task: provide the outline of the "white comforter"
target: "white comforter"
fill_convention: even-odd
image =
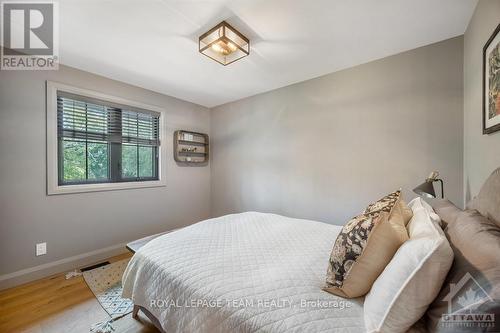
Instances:
[[[149,310],[160,322],[166,332],[364,332],[363,299],[345,300],[320,290],[324,283],[329,255],[340,227],[319,222],[288,218],[277,215],[252,212],[225,216],[201,222],[155,239],[139,250],[130,261],[123,278],[123,295]]]

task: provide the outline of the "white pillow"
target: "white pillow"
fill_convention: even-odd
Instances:
[[[408,206],[413,210],[413,216],[407,226],[409,238],[398,250],[392,259],[374,283],[364,302],[364,316],[367,332],[405,332],[422,317],[428,306],[436,297],[453,262],[453,252],[440,226],[440,218],[427,203],[420,198],[412,200]]]

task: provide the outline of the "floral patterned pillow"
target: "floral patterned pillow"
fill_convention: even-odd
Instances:
[[[385,267],[402,243],[408,239],[408,235],[405,226],[409,219],[407,205],[401,200],[401,193],[399,190],[389,194],[376,202],[369,205],[364,212],[347,222],[336,239],[329,261],[325,290],[334,294],[348,298],[361,296],[367,293],[375,280]]]

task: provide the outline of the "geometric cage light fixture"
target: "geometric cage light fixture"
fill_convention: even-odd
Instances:
[[[225,66],[242,58],[249,55],[250,51],[250,43],[247,37],[242,34],[226,22],[223,21],[199,37],[199,52]]]

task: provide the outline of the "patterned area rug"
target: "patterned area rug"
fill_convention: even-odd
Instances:
[[[114,320],[124,316],[133,311],[133,304],[131,300],[122,298],[122,285],[121,280],[129,259],[125,259],[98,268],[83,272],[83,276],[85,281],[103,308],[110,316]]]

